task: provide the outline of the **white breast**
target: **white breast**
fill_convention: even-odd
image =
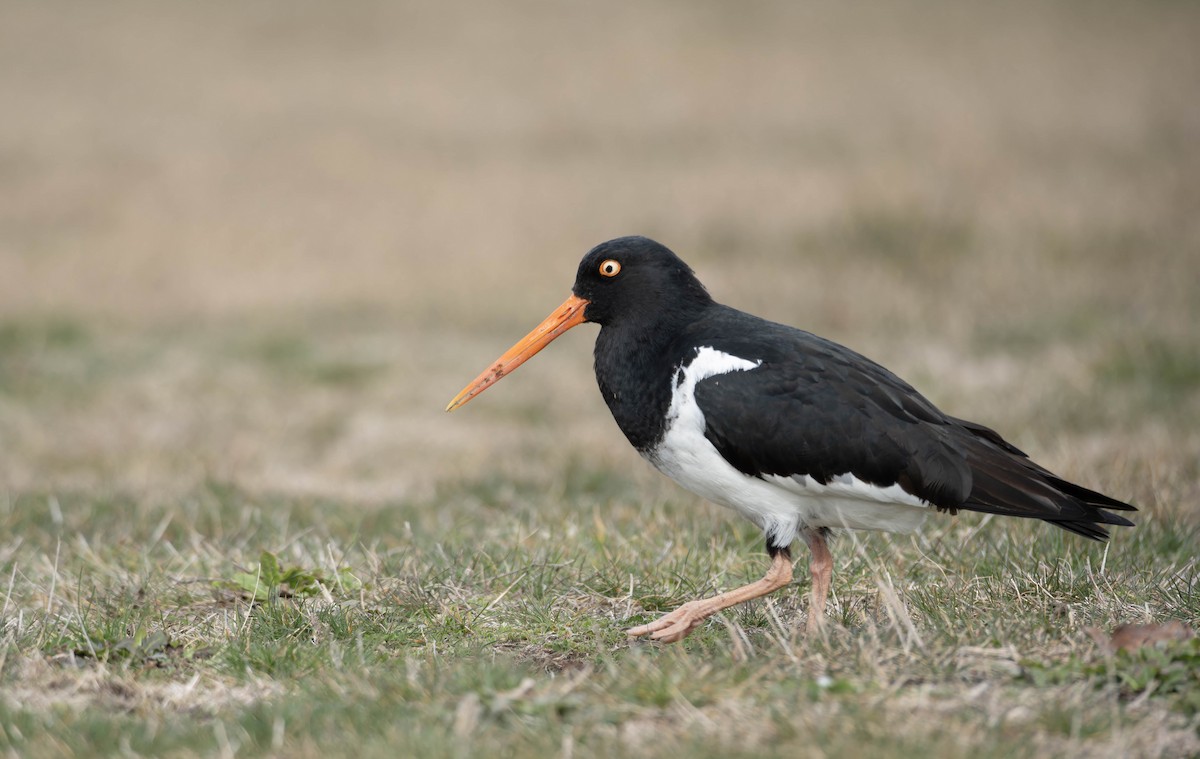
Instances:
[[[806,475],[757,477],[744,474],[728,463],[704,435],[705,418],[695,399],[695,384],[713,376],[758,368],[763,361],[746,359],[708,347],[697,348],[695,360],[677,369],[665,435],[658,447],[644,455],[655,467],[687,489],[720,505],[734,509],[762,528],[773,545],[790,545],[801,529],[827,527],[907,532],[916,529],[924,520],[929,504],[902,490],[898,485],[882,488],[865,483],[848,473],[836,477],[823,485]]]

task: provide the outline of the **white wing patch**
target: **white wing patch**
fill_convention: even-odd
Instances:
[[[666,433],[657,448],[644,454],[655,467],[685,488],[720,505],[732,508],[762,528],[773,545],[789,545],[802,529],[828,527],[906,532],[916,529],[924,520],[929,504],[904,491],[897,485],[879,487],[865,483],[849,473],[836,476],[823,486],[808,475],[756,477],[744,474],[728,463],[705,436],[705,418],[695,399],[695,385],[704,379],[737,371],[750,371],[762,365],[762,361],[743,358],[708,347],[700,347],[692,361],[676,370],[671,404],[668,411]]]

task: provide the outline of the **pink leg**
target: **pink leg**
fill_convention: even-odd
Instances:
[[[789,584],[793,575],[790,553],[785,549],[774,553],[771,566],[762,579],[736,589],[708,598],[689,602],[653,622],[627,630],[627,636],[638,637],[649,634],[653,639],[665,642],[677,642],[684,638],[707,618],[722,610],[746,601],[764,596]]]
[[[812,579],[812,601],[809,607],[807,629],[815,632],[824,622],[824,612],[831,585],[833,562],[825,540],[824,532],[820,529],[804,531],[804,537],[811,551],[810,568]]]

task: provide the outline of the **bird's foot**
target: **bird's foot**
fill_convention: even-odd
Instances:
[[[824,604],[818,605],[814,603],[809,609],[807,617],[807,624],[805,630],[806,634],[811,635],[815,635],[824,632],[826,624],[826,620],[824,612]]]
[[[683,639],[706,619],[722,608],[711,603],[711,598],[687,602],[673,611],[647,624],[629,629],[625,633],[631,637],[639,637],[649,635],[651,639],[667,643],[677,642]]]
[[[690,601],[653,622],[627,630],[627,635],[634,637],[649,635],[652,639],[668,643],[680,641],[709,617],[722,610],[743,602],[763,596],[787,585],[792,579],[792,565],[789,552],[784,549],[773,552],[771,567],[762,579],[738,588],[707,598]]]

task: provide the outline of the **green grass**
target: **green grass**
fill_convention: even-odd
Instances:
[[[333,356],[322,356],[317,354],[313,342],[298,334],[276,333],[255,339],[245,345],[238,345],[231,351],[233,357],[255,362],[269,369],[278,381],[308,382],[324,385],[360,386],[382,372],[384,368],[381,364]]]
[[[1131,385],[1136,387],[1142,404],[1162,410],[1173,409],[1189,403],[1197,403],[1197,390],[1200,386],[1200,343],[1193,335],[1189,341],[1176,343],[1154,337],[1118,344],[1100,367],[1099,373],[1106,386]]]
[[[801,634],[806,582],[711,620],[680,646],[628,642],[621,631],[689,598],[756,578],[766,565],[755,533],[682,496],[650,510],[638,507],[622,474],[576,465],[561,486],[492,478],[443,487],[431,500],[372,504],[257,496],[215,483],[177,503],[59,494],[60,521],[44,506],[47,496],[18,496],[3,511],[3,533],[22,537],[3,546],[1,569],[12,582],[5,599],[0,747],[22,755],[211,753],[310,755],[343,751],[350,735],[359,754],[453,755],[474,750],[517,756],[539,753],[669,755],[684,749],[699,756],[843,754],[902,756],[918,749],[940,756],[1070,755],[1112,745],[1183,746],[1196,739],[1196,693],[1168,652],[1113,659],[1097,649],[1086,631],[1133,618],[1200,620],[1195,549],[1198,528],[1151,511],[1106,550],[1041,524],[939,519],[919,538],[849,537],[838,540],[832,623],[823,637]],[[277,591],[288,575],[312,592],[255,593],[246,576],[261,577]]]

